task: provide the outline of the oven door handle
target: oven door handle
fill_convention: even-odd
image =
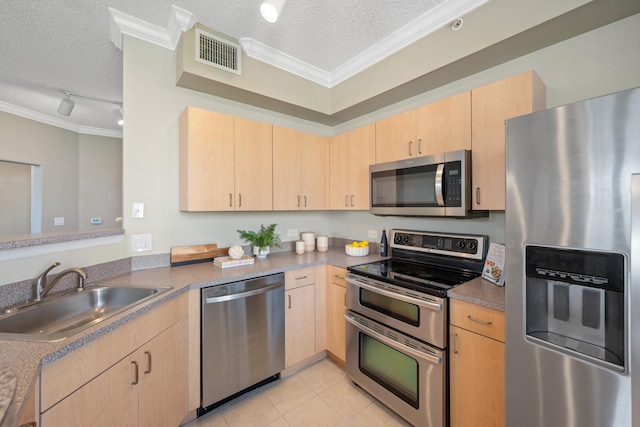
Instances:
[[[369,335],[376,339],[400,352],[410,355],[414,357],[427,360],[435,364],[439,364],[442,362],[442,358],[434,355],[432,355],[417,351],[411,347],[403,345],[373,330],[362,325],[347,314],[343,315],[347,321],[360,330],[365,332]]]
[[[370,291],[395,299],[403,301],[409,303],[418,305],[427,308],[438,311],[442,311],[442,304],[427,301],[399,294],[376,287],[366,283],[360,280],[347,277],[346,282],[358,287],[361,287]]]

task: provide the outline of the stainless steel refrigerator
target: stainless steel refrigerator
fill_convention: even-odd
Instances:
[[[640,171],[640,87],[507,120],[506,127],[507,184],[506,189],[506,370],[506,424],[510,427],[640,427],[640,236],[640,176],[631,177]]]

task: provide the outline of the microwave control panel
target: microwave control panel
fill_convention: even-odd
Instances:
[[[445,184],[445,206],[454,207],[462,205],[462,190],[463,184],[462,180],[461,161],[446,163],[444,171],[445,176],[444,180]]]

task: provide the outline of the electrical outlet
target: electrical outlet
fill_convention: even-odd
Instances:
[[[64,217],[54,217],[54,226],[64,226]]]
[[[378,236],[377,231],[378,230],[368,230],[368,238],[371,239],[377,239]]]
[[[299,235],[299,233],[297,229],[288,229],[287,234],[288,237],[298,237]]]
[[[148,251],[152,250],[152,234],[145,234],[143,235],[131,235],[131,252],[137,252]]]

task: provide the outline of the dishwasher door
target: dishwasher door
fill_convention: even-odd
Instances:
[[[201,332],[201,413],[214,408],[256,385],[269,380],[277,379],[285,364],[284,287],[284,274],[280,273],[255,279],[202,289]]]

